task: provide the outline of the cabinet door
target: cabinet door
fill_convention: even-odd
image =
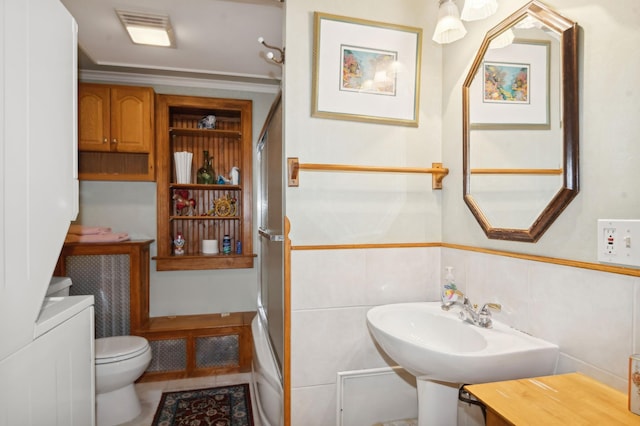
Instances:
[[[79,84],[78,91],[79,96],[78,105],[78,116],[79,126],[78,149],[81,151],[110,151],[110,91],[107,86],[87,84]]]
[[[18,351],[0,362],[0,376],[2,380],[0,391],[0,426],[25,425],[82,425],[90,426],[95,424],[95,366],[93,346],[94,337],[93,328],[94,311],[92,307],[88,307],[63,322]],[[61,317],[66,314],[62,310]]]
[[[33,340],[35,323],[59,253],[70,223],[77,216],[78,196],[76,142],[77,58],[76,25],[73,18],[58,0],[0,0],[0,125],[0,244],[0,361]],[[0,395],[0,426],[8,419],[3,412],[10,400]],[[28,394],[6,384],[5,377],[0,371],[0,387],[15,391],[26,399]],[[24,416],[5,424],[37,423]]]
[[[119,86],[111,88],[111,132],[112,150],[119,152],[134,152],[145,153],[150,151],[152,134],[153,90],[149,88]]]

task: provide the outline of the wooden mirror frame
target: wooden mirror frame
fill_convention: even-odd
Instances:
[[[495,239],[528,242],[536,242],[579,192],[579,126],[578,39],[578,24],[567,19],[536,0],[532,0],[487,32],[462,87],[463,109],[463,184],[464,200],[489,239]],[[498,228],[493,227],[470,193],[471,175],[470,152],[470,107],[469,88],[481,65],[490,43],[496,37],[528,16],[531,16],[559,34],[561,51],[561,111],[563,142],[563,185],[528,229]]]

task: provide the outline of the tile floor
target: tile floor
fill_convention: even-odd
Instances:
[[[162,394],[163,392],[204,388],[245,383],[251,384],[251,373],[236,374],[213,376],[165,381],[139,383],[135,385],[136,391],[141,401],[142,407],[142,412],[138,417],[129,422],[123,424],[122,426],[150,426],[152,422]],[[251,397],[254,426],[261,426],[256,414],[257,410],[253,393],[253,389],[251,389]]]

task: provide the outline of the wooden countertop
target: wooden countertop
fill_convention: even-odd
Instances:
[[[640,416],[628,411],[628,395],[580,373],[567,374],[472,385],[467,385],[466,389],[487,406],[487,425],[569,425],[573,426],[584,425],[640,425]],[[498,420],[490,418],[494,413],[498,415]]]
[[[115,241],[93,242],[65,242],[63,247],[106,247],[117,246],[140,245],[149,245],[155,241],[152,239],[129,239],[122,241]]]

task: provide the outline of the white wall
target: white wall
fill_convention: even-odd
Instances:
[[[286,2],[287,64],[285,68],[285,87],[284,96],[286,157],[299,157],[300,163],[331,163],[361,165],[431,167],[431,163],[441,161],[441,69],[441,49],[429,39],[434,23],[424,18],[435,13],[437,3],[414,0],[398,2],[377,2],[374,7],[367,1],[295,1]],[[423,28],[421,82],[419,124],[418,128],[314,118],[310,117],[312,80],[313,16],[314,11]],[[299,188],[289,188],[286,193],[287,215],[291,221],[291,236],[294,244],[318,244],[429,241],[440,241],[440,191],[431,191],[431,175],[307,172],[301,171]]]
[[[454,267],[457,281],[461,289],[474,303],[499,302],[503,308],[501,313],[494,314],[495,318],[516,328],[559,345],[561,354],[558,366],[558,372],[580,371],[622,391],[627,389],[628,356],[640,350],[640,325],[637,320],[640,316],[640,278],[579,268],[453,249],[443,249],[441,263]]]
[[[256,258],[253,269],[156,272],[155,262],[151,260],[150,289],[150,316],[179,315],[247,311],[255,311],[257,302],[258,258]],[[80,187],[80,215],[77,223],[88,225],[110,226],[115,232],[127,232],[134,239],[156,239],[156,182],[118,182],[82,181]],[[156,93],[243,99],[251,99],[253,103],[253,148],[276,94],[277,88],[261,92],[223,90],[204,87],[192,87],[152,84],[153,80],[151,77],[148,84],[143,80],[134,84],[154,86]],[[151,256],[156,256],[156,242],[151,245]],[[257,241],[254,235],[254,247],[257,251]],[[254,231],[256,214],[254,205]],[[254,173],[254,186],[256,177]]]
[[[441,48],[430,40],[435,21],[426,18],[436,14],[437,2],[414,0],[370,3],[362,0],[350,1],[288,0],[286,4],[287,64],[285,70],[284,96],[286,157],[298,157],[301,163],[329,163],[361,165],[431,167],[431,162],[441,162]],[[292,251],[292,425],[327,425],[335,422],[337,372],[385,366],[384,355],[378,352],[367,331],[365,314],[370,307],[379,304],[435,298],[438,290],[428,284],[438,281],[440,248],[424,248],[415,249],[393,249]],[[423,28],[419,128],[315,118],[311,118],[313,11]],[[300,171],[300,187],[286,189],[286,213],[291,222],[292,245],[351,244],[441,241],[441,192],[431,190],[431,175],[308,172]]]
[[[298,156],[302,162],[390,165],[422,165],[441,160],[450,170],[441,193],[431,191],[429,183],[398,179],[387,186],[384,177],[300,172],[300,187],[287,189],[287,213],[292,225],[292,245],[404,242],[442,242],[589,262],[596,262],[596,219],[605,217],[640,218],[640,195],[635,187],[640,178],[637,162],[640,146],[634,139],[640,132],[640,90],[632,83],[640,71],[640,57],[633,54],[640,39],[640,8],[634,0],[615,1],[550,0],[545,3],[580,24],[581,193],[536,244],[488,240],[462,200],[462,125],[461,86],[485,32],[526,1],[502,0],[497,15],[483,22],[467,24],[468,36],[457,43],[441,48],[430,41],[436,17],[437,1],[382,2],[354,1],[287,0],[286,7],[285,139],[287,156]],[[478,302],[497,300],[506,306],[499,319],[560,345],[562,353],[558,371],[582,371],[623,390],[627,355],[639,351],[640,281],[634,277],[452,249],[415,249],[293,250],[292,265],[292,424],[329,425],[335,422],[336,372],[386,365],[366,329],[365,314],[371,305],[404,301],[437,300],[442,265],[454,265],[462,287]],[[311,118],[313,11],[424,27],[420,126],[416,129]]]
[[[630,276],[449,248],[433,248],[313,250],[292,251],[292,424],[326,425],[335,423],[337,396],[337,373],[396,365],[377,348],[366,327],[366,312],[375,305],[413,301],[437,301],[440,293],[440,275],[445,265],[453,266],[457,284],[474,303],[497,302],[502,305],[502,312],[493,314],[495,319],[521,330],[559,345],[560,351],[557,373],[581,371],[625,393],[627,386],[628,355],[640,352],[640,277]],[[479,411],[465,409],[461,403],[460,416],[462,425],[478,425]],[[393,405],[393,395],[388,402]]]
[[[436,247],[398,249],[388,248],[330,250],[294,250],[292,254],[291,292],[292,304],[291,350],[292,425],[323,426],[334,424],[336,419],[337,387],[337,373],[394,365],[376,346],[367,329],[366,312],[375,305],[424,300],[439,300],[439,288],[434,285],[439,279],[441,249]]]
[[[598,218],[640,219],[640,200],[636,182],[640,181],[640,169],[637,165],[640,152],[637,136],[640,132],[640,89],[627,83],[640,73],[640,56],[631,54],[640,43],[640,8],[636,0],[621,0],[613,2],[602,0],[548,0],[544,3],[579,24],[580,113],[580,193],[536,244],[528,244],[488,240],[462,200],[462,167],[461,86],[485,32],[512,12],[526,3],[522,0],[502,0],[497,14],[484,21],[466,24],[468,33],[465,38],[443,48],[443,163],[450,168],[443,193],[443,211],[447,213],[443,221],[443,241],[548,256],[596,262],[596,224]]]
[[[549,0],[544,3],[579,24],[580,110],[580,193],[536,244],[488,240],[463,202],[461,171],[462,144],[445,141],[461,141],[461,86],[485,32],[526,2],[515,0],[502,0],[497,15],[485,21],[467,24],[468,36],[444,49],[443,89],[445,102],[443,113],[443,162],[452,169],[443,192],[443,242],[597,263],[596,223],[599,218],[640,219],[640,197],[636,182],[640,181],[640,170],[637,166],[640,149],[636,139],[640,129],[640,89],[624,84],[640,72],[640,56],[629,54],[640,41],[640,7],[635,0],[616,1]],[[638,350],[638,298],[639,279],[633,277],[455,251],[445,249],[441,263],[456,266],[471,295],[482,301],[496,299],[506,302],[507,312],[499,316],[508,323],[559,344],[563,353],[560,370],[581,370],[620,389],[624,389],[628,356]]]
[[[430,176],[383,176],[371,174],[300,172],[300,187],[287,189],[287,214],[292,223],[292,245],[406,242],[442,242],[591,262],[596,260],[596,219],[605,217],[639,218],[640,198],[638,194],[640,144],[635,140],[640,132],[640,90],[634,82],[640,73],[640,56],[634,54],[640,41],[640,7],[635,0],[602,1],[549,0],[545,3],[580,24],[581,193],[536,244],[488,240],[462,200],[462,161],[461,86],[485,31],[526,2],[522,0],[502,0],[497,15],[483,22],[467,24],[468,37],[443,48],[431,42],[438,1],[407,0],[373,3],[363,0],[286,0],[287,60],[284,91],[286,156],[298,156],[301,162],[427,167],[439,160],[450,169],[442,191],[431,191]],[[639,278],[449,249],[445,248],[294,251],[292,259],[292,424],[319,425],[333,424],[335,418],[336,372],[387,365],[367,332],[363,316],[371,305],[404,301],[436,300],[442,266],[454,265],[459,282],[474,300],[498,300],[506,306],[499,319],[559,344],[563,353],[559,371],[581,370],[619,388],[624,385],[624,362],[629,353],[640,352],[640,332],[635,324],[640,317]],[[424,28],[421,81],[420,126],[415,128],[311,118],[313,11],[420,27]],[[229,295],[239,281],[256,282],[253,272],[248,278],[229,270],[231,285],[209,283],[209,273],[157,273],[152,276],[152,314],[195,313],[206,307],[241,307],[255,302],[255,290],[241,286],[237,294]],[[155,184],[131,184],[131,193],[118,183],[83,183],[81,211],[121,231],[155,232]],[[150,217],[131,222],[139,208]],[[270,102],[260,103],[265,116]],[[120,198],[129,200],[118,207]]]

